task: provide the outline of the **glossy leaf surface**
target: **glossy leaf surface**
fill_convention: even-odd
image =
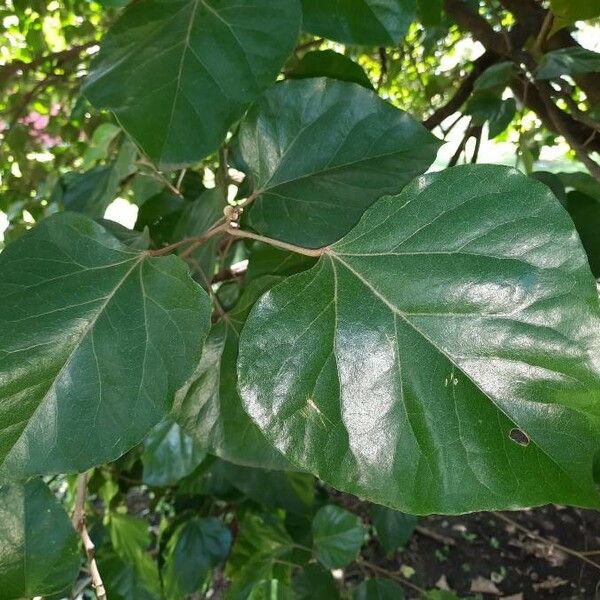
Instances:
[[[71,213],[62,213],[46,219],[0,254],[0,382],[0,463],[2,471],[11,477],[80,470],[115,459],[135,444],[168,412],[176,390],[185,380],[198,360],[209,323],[209,302],[205,293],[190,279],[185,264],[175,257],[154,257],[124,246],[90,219]]]
[[[407,114],[395,108],[357,84],[319,78],[283,82],[267,92],[250,110],[241,125],[239,139],[241,154],[250,171],[254,187],[254,202],[249,211],[249,223],[259,231],[272,237],[305,246],[316,247],[336,241],[355,224],[367,207],[382,195],[399,191],[413,178],[427,169],[434,160],[440,144],[427,130]]]
[[[274,445],[294,463],[314,473],[337,488],[412,514],[510,508],[553,502],[600,506],[592,473],[600,444],[599,308],[596,286],[571,220],[547,187],[505,167],[468,165],[417,178],[401,195],[380,200],[347,237],[332,246],[311,270],[292,277],[270,290],[255,306],[242,333],[239,364],[240,391],[247,411]]]
[[[25,597],[46,596],[61,591],[75,580],[80,564],[79,539],[69,520],[68,516],[42,481],[35,479],[23,484],[0,484],[0,599],[5,600],[17,600]]]
[[[155,486],[165,486],[172,485],[195,470],[206,456],[206,450],[202,445],[195,441],[183,431],[180,426],[169,419],[165,419],[156,425],[144,441],[144,450],[141,457],[144,469],[143,474],[143,480],[145,484]]]
[[[304,15],[304,29],[311,33],[344,43],[384,46],[392,46],[400,42],[406,33],[410,24],[416,16],[416,0],[348,0],[341,2],[337,0],[302,0]]]
[[[183,166],[194,162],[213,152],[223,140],[229,127],[239,118],[245,109],[275,78],[284,61],[292,49],[300,28],[301,12],[298,0],[284,0],[274,3],[269,0],[143,0],[131,4],[106,36],[86,82],[84,92],[94,105],[112,110],[121,124],[150,158],[164,167]]]

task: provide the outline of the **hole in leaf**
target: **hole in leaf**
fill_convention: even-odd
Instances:
[[[522,430],[517,428],[513,428],[509,434],[510,439],[518,444],[522,446],[528,446],[530,440],[527,434]]]

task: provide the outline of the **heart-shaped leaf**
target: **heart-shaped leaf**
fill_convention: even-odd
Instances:
[[[595,283],[571,220],[547,187],[505,167],[467,165],[418,178],[398,196],[384,198],[372,207],[349,235],[326,250],[315,267],[272,288],[253,308],[242,333],[238,366],[239,385],[245,408],[269,440],[292,461],[338,488],[413,514],[511,508],[554,502],[599,507],[600,503],[593,477],[594,463],[600,449],[600,318]]]
[[[239,143],[241,154],[250,171],[254,187],[254,202],[249,213],[250,224],[259,231],[272,237],[305,246],[316,247],[330,243],[342,237],[359,219],[368,206],[384,194],[398,192],[417,175],[426,171],[435,158],[440,142],[410,116],[382,100],[374,93],[357,84],[320,78],[284,82],[269,90],[251,109],[240,126]]]
[[[168,412],[176,390],[182,385],[198,361],[210,321],[210,304],[206,293],[190,279],[185,263],[174,257],[155,257],[121,244],[94,221],[73,213],[62,213],[46,219],[0,254],[0,409],[0,471],[11,477],[82,470],[115,459],[134,445]]]
[[[286,58],[292,50],[300,28],[301,10],[298,0],[141,0],[130,5],[105,38],[84,87],[84,93],[95,106],[112,110],[121,124],[150,158],[165,168],[190,164],[213,152],[223,141],[228,129],[242,114],[245,109],[275,78]]]

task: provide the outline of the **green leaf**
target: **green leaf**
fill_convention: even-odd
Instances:
[[[0,484],[0,597],[4,600],[20,599],[25,597],[44,596],[59,592],[73,583],[78,572],[80,563],[79,539],[69,520],[68,516],[42,481],[35,479],[23,484]]]
[[[112,110],[121,124],[150,158],[164,168],[174,168],[194,163],[214,151],[223,141],[228,130],[250,104],[275,78],[285,60],[292,50],[300,28],[301,14],[298,0],[284,0],[274,3],[270,0],[141,0],[130,5],[106,36],[84,86],[84,93],[95,106]]]
[[[353,596],[353,600],[402,600],[406,597],[403,588],[398,584],[388,579],[371,579],[361,583],[354,591]]]
[[[369,513],[376,531],[378,539],[386,553],[390,554],[396,551],[398,548],[406,546],[411,537],[418,522],[418,518],[412,515],[407,514],[378,505],[371,505],[369,508]]]
[[[578,20],[587,20],[600,15],[600,7],[597,2],[588,0],[550,0],[550,5],[553,13],[565,24],[573,23]]]
[[[475,91],[499,89],[503,90],[510,82],[516,74],[515,64],[511,61],[506,61],[488,67],[476,80],[474,86]]]
[[[312,525],[314,546],[317,558],[325,568],[330,569],[341,568],[356,559],[364,542],[365,534],[364,528],[357,516],[335,505],[326,505],[319,510],[314,517]]]
[[[175,238],[175,232],[178,227],[183,214],[188,204],[184,199],[166,190],[165,190],[149,198],[140,206],[135,225],[136,230],[141,231],[146,228],[149,230],[150,236],[158,246],[171,243]]]
[[[242,332],[238,365],[239,387],[245,408],[270,441],[294,463],[341,490],[412,514],[455,513],[559,503],[598,507],[600,503],[592,473],[599,442],[598,298],[594,280],[570,219],[548,188],[505,166],[467,165],[420,177],[397,196],[384,198],[370,209],[350,234],[327,250],[315,267],[272,288],[255,306]]]
[[[367,75],[361,66],[346,56],[331,50],[308,52],[293,70],[287,73],[288,79],[301,79],[319,77],[327,77],[338,80],[356,83],[372,90],[373,86]]]
[[[196,199],[183,208],[173,233],[173,242],[202,235],[223,218],[223,210],[226,205],[225,199],[219,189],[215,188],[204,192]],[[201,270],[200,279],[204,287],[212,278],[216,263],[216,252],[220,239],[216,236],[204,244],[191,255],[195,261],[194,268]]]
[[[196,442],[181,430],[180,426],[166,418],[153,429],[144,441],[144,450],[141,457],[143,465],[143,480],[145,484],[158,487],[173,485],[194,471],[206,457],[206,450],[202,445]]]
[[[560,172],[556,174],[564,185],[568,188],[582,192],[599,200],[600,200],[600,183],[588,173],[584,172]]]
[[[280,520],[273,516],[267,515],[260,516],[252,513],[247,513],[240,524],[240,529],[226,567],[225,573],[233,583],[226,597],[229,600],[238,600],[247,599],[254,586],[264,580],[272,579],[276,573],[278,565],[275,560],[284,559],[292,549],[293,543]]]
[[[318,564],[307,564],[293,580],[293,588],[295,600],[315,600],[315,590],[318,590],[318,600],[339,600],[340,594],[335,582],[330,572]]]
[[[65,174],[60,180],[52,196],[52,201],[60,202],[65,209],[83,213],[94,218],[103,217],[107,207],[118,195],[120,188],[120,183],[135,170],[133,164],[137,151],[135,147],[131,142],[125,141],[122,146],[115,160],[104,166],[98,166],[82,173],[73,172]]]
[[[339,0],[302,0],[304,16],[303,27],[305,31],[343,43],[383,46],[393,46],[400,42],[406,34],[409,26],[416,16],[416,0],[355,0],[351,2],[339,2]]]
[[[248,600],[295,600],[294,594],[291,588],[284,583],[276,579],[271,579],[259,582],[253,587],[248,596]]]
[[[153,563],[151,569],[141,572],[132,565],[126,563],[117,556],[113,554],[100,553],[98,560],[98,565],[107,593],[107,597],[111,600],[160,600],[162,596],[159,590],[155,589],[157,574],[157,567]],[[144,567],[149,568],[148,563]]]
[[[535,73],[536,79],[553,79],[565,75],[571,75],[600,72],[600,53],[595,52],[579,47],[563,48],[549,52],[542,57]]]
[[[0,403],[0,470],[13,478],[35,474],[78,471],[113,460],[140,441],[150,428],[168,412],[176,390],[183,384],[197,362],[209,324],[210,312],[208,296],[190,280],[185,263],[174,257],[156,257],[125,247],[91,219],[72,213],[61,213],[45,220],[0,253]]]
[[[251,247],[248,266],[246,273],[245,280],[250,281],[266,276],[288,276],[300,272],[309,268],[315,264],[315,259],[299,254],[278,249],[263,243],[257,242]]]
[[[471,115],[473,123],[481,125],[489,121],[489,136],[491,140],[504,131],[512,121],[516,113],[516,103],[513,97],[502,101],[500,94],[487,90],[473,95],[465,107],[465,114]]]
[[[442,24],[443,0],[417,0],[417,11],[418,17],[424,27],[437,27]]]
[[[355,224],[367,207],[383,194],[399,191],[416,175],[425,171],[435,158],[440,142],[410,116],[380,99],[375,93],[355,84],[319,78],[280,83],[264,95],[250,110],[240,127],[239,142],[242,157],[248,166],[254,185],[254,201],[249,214],[249,222],[257,230],[272,237],[305,246],[316,247],[336,241]]]
[[[201,518],[195,517],[180,525],[168,541],[163,572],[163,580],[167,597],[174,600],[186,597],[198,590],[211,570],[226,559],[229,553],[232,539],[230,530],[219,520],[215,518]]]
[[[289,512],[304,515],[311,509],[314,499],[315,480],[312,475],[301,473],[278,471],[239,466],[229,463],[223,464],[225,478],[236,488],[251,498],[271,508],[282,508]]]
[[[263,434],[248,416],[243,408],[237,389],[236,363],[238,354],[239,332],[251,307],[260,295],[280,279],[273,277],[263,277],[248,284],[236,307],[221,321],[213,326],[204,346],[202,357],[194,374],[177,393],[172,413],[173,417],[194,440],[201,444],[206,444],[209,451],[226,460],[237,464],[274,469],[292,468],[289,463],[265,438]]]
[[[571,217],[572,218],[583,246],[587,254],[591,270],[595,277],[600,277],[600,200],[587,195],[578,191],[572,191],[567,194],[565,206]]]
[[[114,237],[126,246],[132,249],[139,250],[147,250],[150,246],[150,240],[149,231],[146,227],[141,231],[132,230],[127,228],[116,222],[105,219],[96,219],[97,224],[98,223]]]
[[[143,519],[117,513],[112,513],[108,524],[111,546],[115,553],[124,564],[125,568],[121,567],[117,569],[123,579],[135,582],[140,581],[146,591],[159,595],[161,588],[157,564],[147,551],[150,545],[149,523]],[[130,573],[128,567],[132,569],[134,573]]]

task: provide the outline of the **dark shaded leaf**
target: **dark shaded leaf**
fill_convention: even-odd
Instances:
[[[317,558],[325,568],[330,569],[341,568],[356,559],[364,542],[365,534],[364,528],[357,516],[335,505],[328,505],[321,508],[314,517],[312,525],[314,546]]]
[[[42,481],[35,479],[23,484],[0,484],[0,599],[5,600],[17,600],[25,597],[46,596],[61,591],[67,586],[73,583],[78,572],[80,563],[79,539],[69,520],[68,516]]]
[[[308,52],[293,70],[286,74],[289,79],[299,79],[321,77],[326,77],[343,81],[356,83],[369,89],[373,89],[373,85],[365,72],[361,66],[346,56],[331,50]]]
[[[316,247],[328,244],[338,239],[354,225],[368,206],[383,194],[399,191],[416,175],[425,171],[434,160],[440,142],[410,116],[380,99],[377,95],[356,84],[320,78],[283,82],[265,94],[250,110],[240,127],[239,142],[242,157],[247,164],[253,181],[255,201],[249,212],[249,223],[259,231],[272,237],[305,246]]]
[[[163,571],[164,588],[168,598],[173,600],[186,597],[198,590],[212,569],[225,560],[229,553],[232,539],[230,530],[219,520],[214,518],[201,518],[195,517],[180,525],[168,542]]]
[[[390,554],[396,551],[398,548],[406,546],[411,537],[418,522],[418,518],[414,516],[379,505],[371,505],[369,508],[369,513],[376,531],[378,539],[386,553]]]
[[[143,465],[143,480],[147,485],[158,486],[165,486],[172,485],[193,472],[206,457],[206,450],[202,445],[196,442],[181,430],[180,426],[169,419],[165,419],[153,429],[144,441],[144,450],[141,457]]]

